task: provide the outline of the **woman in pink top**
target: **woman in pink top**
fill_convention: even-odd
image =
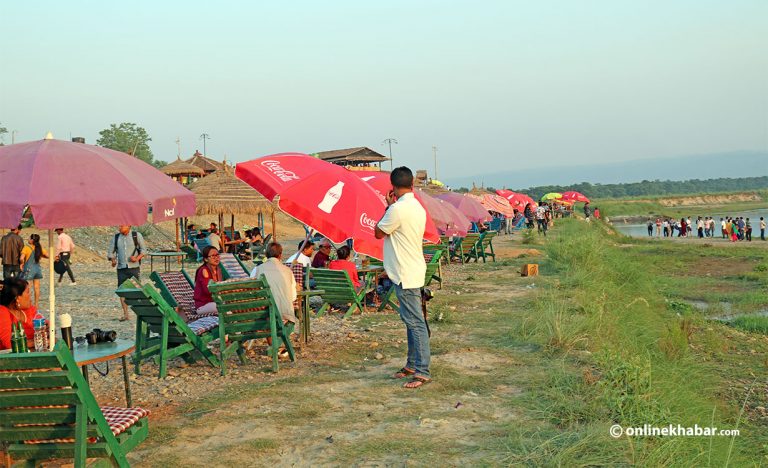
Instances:
[[[350,279],[351,279],[356,290],[360,290],[361,286],[358,276],[356,267],[354,263],[348,260],[351,251],[348,246],[342,246],[337,251],[338,260],[331,260],[328,268],[331,270],[344,270],[348,272]]]

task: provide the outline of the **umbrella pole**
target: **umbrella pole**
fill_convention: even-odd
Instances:
[[[180,251],[180,226],[181,220],[177,218],[175,223],[176,237],[176,252]]]
[[[275,212],[273,211],[271,215],[272,230],[273,242],[277,242],[277,236],[275,224]]]
[[[49,266],[49,315],[50,313],[49,322],[49,342],[50,350],[53,350],[55,343],[55,296],[54,265],[55,247],[53,243],[53,229],[48,229],[48,240],[49,248],[48,252]]]

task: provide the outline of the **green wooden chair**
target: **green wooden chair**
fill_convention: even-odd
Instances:
[[[171,304],[148,282],[140,288],[128,279],[115,293],[123,298],[136,315],[137,319],[136,330],[136,349],[133,357],[136,374],[140,374],[142,362],[152,357],[159,365],[159,378],[167,377],[167,364],[170,359],[181,357],[188,362],[193,362],[200,354],[214,367],[219,367],[219,360],[208,347],[209,343],[218,337],[218,317],[203,317],[187,323],[182,319]],[[158,336],[151,336],[152,332]]]
[[[218,332],[221,337],[226,336],[228,340],[220,339],[220,361],[221,375],[226,375],[226,361],[233,353],[237,353],[242,363],[246,363],[244,342],[254,339],[271,338],[269,353],[272,357],[272,372],[278,372],[278,357],[280,345],[284,343],[291,360],[295,362],[295,355],[290,336],[294,327],[293,323],[284,324],[266,281],[263,276],[259,279],[252,279],[240,281],[225,281],[217,283],[209,283],[209,289],[217,305],[219,316]]]
[[[437,274],[440,263],[440,259],[442,255],[442,251],[437,251],[426,265],[425,280],[424,287],[429,286]],[[397,311],[400,305],[396,301],[395,286],[393,285],[384,295],[379,306],[378,311],[383,311],[388,305],[392,310]]]
[[[71,353],[63,342],[58,342],[53,352],[0,354],[0,451],[5,453],[5,464],[16,466],[39,466],[42,461],[53,459],[73,459],[75,468],[85,467],[88,458],[99,458],[98,462],[91,465],[130,467],[126,455],[148,436],[148,411],[140,408],[126,408],[106,407],[100,408]],[[13,464],[17,460],[26,462]]]
[[[224,279],[248,279],[250,272],[243,262],[236,256],[230,253],[220,253],[220,265],[224,274]]]
[[[484,264],[486,261],[487,257],[491,257],[495,263],[495,255],[492,243],[493,238],[498,234],[497,231],[485,231],[479,240],[476,251],[479,256],[482,257]]]
[[[370,274],[365,278],[363,286],[360,291],[356,291],[347,271],[343,270],[332,270],[321,268],[310,268],[310,275],[315,281],[315,285],[316,289],[326,291],[320,297],[323,299],[324,303],[318,311],[317,316],[319,317],[325,314],[331,304],[351,304],[343,318],[348,318],[358,309],[361,313],[365,310],[364,301],[366,293],[370,291],[373,279]]]
[[[458,258],[458,259],[462,264],[466,262],[471,258],[476,255],[476,246],[481,234],[477,233],[468,233],[465,237],[457,239],[451,256],[451,260]]]
[[[438,264],[436,272],[432,276],[432,280],[438,281],[438,289],[442,289],[442,264],[445,260],[447,256],[442,254],[448,251],[447,247],[446,249],[424,249],[424,257],[426,262],[429,263],[433,261]]]

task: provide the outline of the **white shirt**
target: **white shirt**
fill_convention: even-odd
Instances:
[[[423,254],[423,239],[426,221],[426,213],[423,207],[415,198],[412,192],[405,194],[389,207],[377,225],[387,236],[384,240],[384,268],[390,280],[406,289],[420,288],[424,286],[426,265]]]
[[[298,264],[300,264],[305,267],[311,267],[311,258],[305,255],[300,251],[294,254],[286,260],[285,264],[292,264],[295,259]]]
[[[255,267],[250,274],[250,278],[258,278],[263,275],[266,279],[279,312],[283,320],[296,323],[297,319],[294,313],[293,303],[297,297],[297,285],[291,269],[286,266],[281,264],[276,258],[270,258],[263,263]]]

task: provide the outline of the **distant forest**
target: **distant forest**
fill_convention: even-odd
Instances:
[[[558,185],[532,187],[515,191],[526,194],[537,200],[543,195],[550,192],[578,191],[590,198],[611,198],[674,195],[686,195],[690,194],[760,190],[768,189],[768,176],[760,177],[734,178],[720,178],[703,180],[695,179],[683,181],[657,180],[652,181],[644,180],[640,182],[612,184],[593,184],[586,182],[566,186]],[[488,191],[495,192],[496,188],[486,187]],[[465,192],[469,190],[465,188],[461,188],[456,191]]]

